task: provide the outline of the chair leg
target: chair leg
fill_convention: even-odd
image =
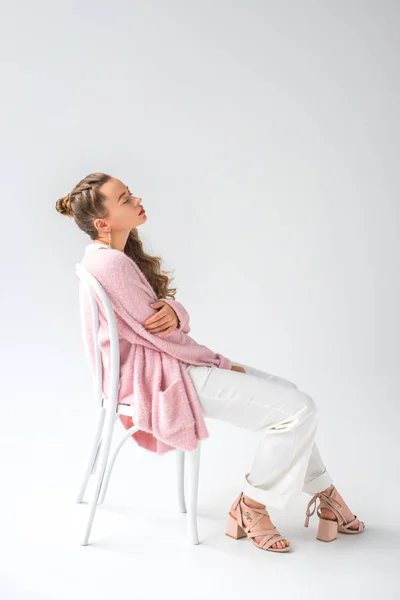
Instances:
[[[97,473],[95,479],[93,494],[89,508],[89,513],[86,527],[83,538],[80,545],[86,546],[88,543],[91,530],[94,518],[100,491],[106,467],[110,449],[115,421],[115,414],[110,411],[107,411],[108,413],[105,418],[104,431],[98,464]]]
[[[99,504],[103,503],[108,486],[112,470],[118,454],[125,441],[132,436],[132,434],[139,430],[139,426],[133,426],[124,432],[125,433],[121,440],[120,440],[111,457],[108,461],[104,477],[102,483],[98,503]]]
[[[76,502],[81,504],[87,487],[90,476],[95,470],[97,465],[97,461],[99,453],[99,447],[101,444],[101,436],[105,418],[106,411],[104,408],[100,408],[97,416],[97,420],[95,434],[90,453],[89,459],[81,486],[79,490]]]
[[[100,439],[97,449],[95,458],[93,466],[91,471],[91,475],[95,473],[97,468],[100,451],[102,440]]]
[[[184,472],[185,466],[185,453],[183,450],[177,449],[176,452],[177,479],[177,485],[178,507],[180,513],[186,513],[185,494],[184,484],[185,482]]]
[[[188,496],[187,508],[188,518],[188,530],[190,542],[195,545],[199,544],[199,540],[197,524],[197,509],[198,491],[199,475],[200,453],[201,444],[199,441],[197,448],[193,451],[185,453],[188,460],[188,484],[187,488]]]

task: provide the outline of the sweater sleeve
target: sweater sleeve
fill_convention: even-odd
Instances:
[[[187,334],[190,333],[190,321],[189,314],[181,303],[174,299],[168,298],[161,298],[159,299],[169,304],[173,309],[176,313],[179,321],[178,327],[177,329],[182,331],[182,332]]]
[[[164,352],[186,363],[201,366],[207,366],[214,365],[219,368],[231,369],[231,361],[223,355],[216,353],[206,346],[200,344],[184,332],[182,327],[169,334],[160,337],[160,333],[152,333],[144,327],[144,322],[158,312],[149,305],[158,300],[150,285],[144,283],[139,273],[140,269],[126,254],[115,249],[99,248],[84,260],[83,264],[97,279],[103,287],[110,299],[117,317],[117,322],[121,335],[131,343],[140,344],[153,349]],[[180,309],[181,305],[177,308],[183,316],[183,327],[185,322],[185,316]]]

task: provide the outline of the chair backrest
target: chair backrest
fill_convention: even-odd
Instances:
[[[99,341],[99,315],[98,304],[95,293],[103,305],[107,321],[110,343],[110,361],[109,365],[110,379],[109,391],[107,395],[108,407],[112,409],[116,409],[118,400],[120,362],[120,354],[118,332],[114,310],[110,299],[100,282],[80,263],[76,263],[76,273],[80,281],[79,290],[81,323],[83,335],[83,340],[86,346],[87,341],[85,338],[86,325],[84,310],[84,294],[88,294],[90,301],[95,363],[94,366],[94,391],[96,402],[103,407],[102,372],[102,359]],[[87,356],[89,363],[90,358]]]

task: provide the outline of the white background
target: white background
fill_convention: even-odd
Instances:
[[[268,594],[272,597],[331,598],[344,591],[354,598],[399,597],[400,589],[394,566],[399,560],[399,321],[400,288],[399,283],[399,3],[391,0],[345,1],[167,1],[27,1],[0,3],[1,95],[0,183],[2,215],[2,405],[1,435],[4,490],[0,499],[4,519],[0,584],[4,598],[84,598],[90,589],[99,599],[133,594],[135,598],[195,598]],[[331,545],[315,541],[316,517],[303,529],[306,496],[286,514],[271,512],[277,527],[291,542],[294,550],[285,556],[257,550],[247,539],[238,543],[224,535],[228,511],[252,462],[257,437],[224,423],[208,421],[210,437],[203,443],[199,495],[199,546],[188,546],[184,516],[176,511],[174,453],[158,458],[128,440],[116,465],[105,505],[97,511],[90,547],[79,546],[87,506],[74,504],[86,460],[95,412],[80,334],[76,265],[90,239],[55,209],[55,202],[92,171],[105,171],[121,179],[142,199],[149,219],[139,230],[147,252],[163,257],[163,267],[174,270],[177,298],[190,312],[193,339],[233,359],[292,380],[316,400],[319,410],[318,444],[335,484],[367,527],[361,536],[342,536]]]

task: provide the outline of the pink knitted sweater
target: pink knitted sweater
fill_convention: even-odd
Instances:
[[[183,363],[231,369],[231,362],[227,358],[198,343],[188,335],[190,331],[189,316],[184,307],[176,300],[157,297],[153,289],[136,263],[123,252],[102,244],[94,242],[86,246],[81,264],[100,282],[110,299],[116,316],[120,348],[120,378],[118,402],[133,405],[133,419],[120,414],[120,418],[126,429],[135,424],[142,430],[133,434],[133,439],[145,449],[161,454],[174,449],[194,450],[200,440],[209,436],[203,416],[202,408],[192,381]],[[176,330],[164,337],[157,333],[152,333],[144,327],[144,322],[158,311],[149,305],[158,300],[163,300],[173,308],[179,320],[179,325]],[[99,337],[103,366],[103,394],[107,398],[109,387],[109,370],[110,348],[107,322],[102,304],[98,299],[99,313]],[[84,317],[84,339],[90,367],[94,375],[94,352],[93,333],[90,316],[91,310],[87,293],[79,295]]]

